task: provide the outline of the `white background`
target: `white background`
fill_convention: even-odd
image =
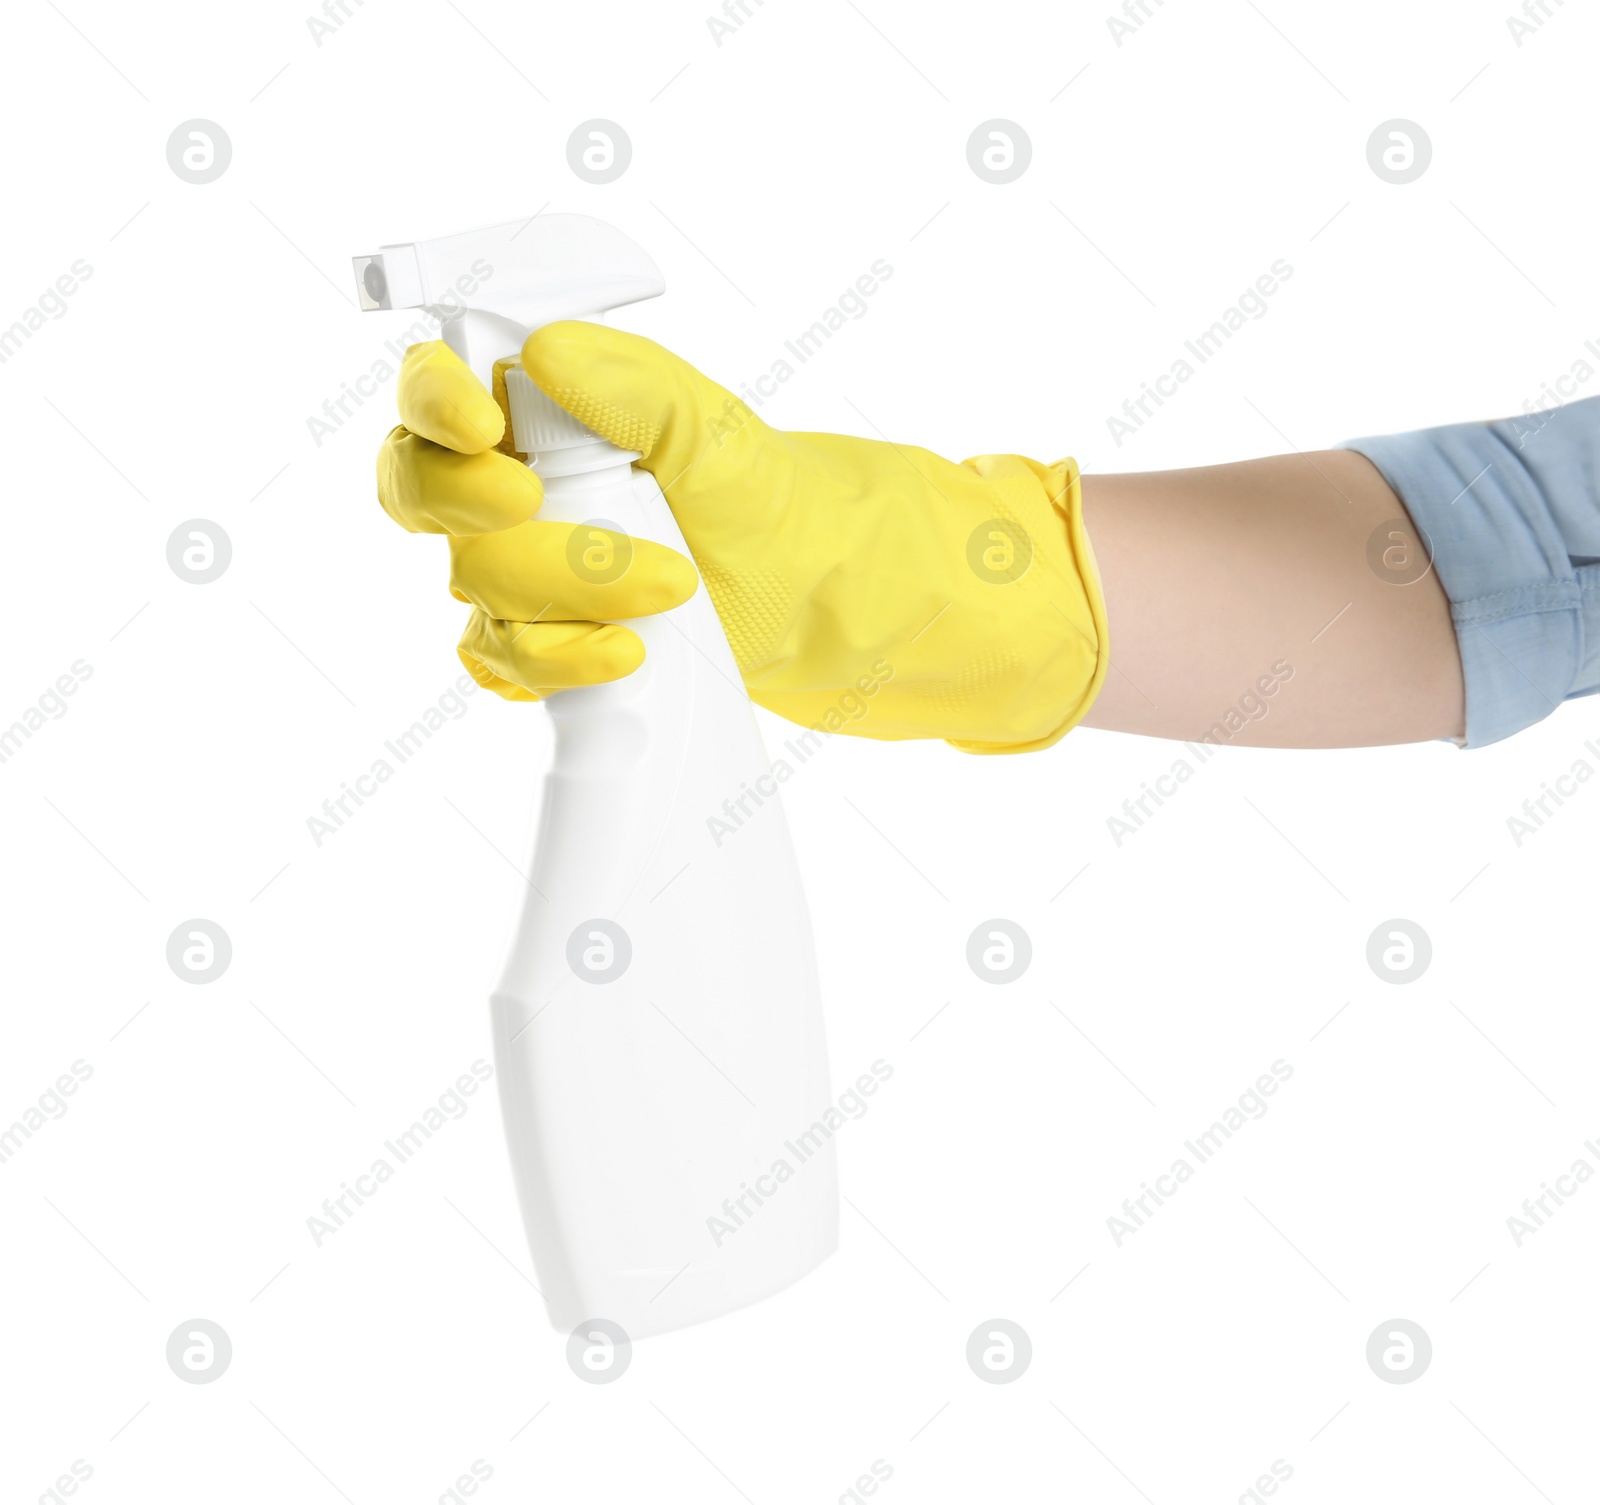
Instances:
[[[1592,1499],[1598,1190],[1588,1185],[1519,1249],[1505,1220],[1600,1135],[1592,945],[1599,794],[1592,783],[1518,849],[1505,820],[1600,737],[1593,700],[1488,751],[1223,752],[1120,848],[1106,819],[1182,749],[1088,730],[1016,760],[837,738],[785,790],[817,928],[837,1085],[884,1058],[895,1075],[841,1139],[843,1248],[799,1287],[715,1324],[642,1343],[619,1383],[580,1384],[535,1295],[491,1091],[318,1249],[305,1220],[489,1047],[485,999],[519,895],[549,738],[544,712],[480,696],[320,849],[305,822],[459,675],[442,548],[393,528],[374,503],[373,453],[392,419],[392,382],[318,446],[307,424],[408,322],[354,311],[350,254],[550,209],[593,213],[633,233],[666,271],[668,295],[619,315],[731,384],[754,377],[879,257],[895,275],[763,414],[780,426],[884,433],[946,453],[1075,454],[1087,472],[1213,462],[1520,409],[1596,340],[1592,10],[1568,4],[1517,47],[1500,4],[1171,0],[1118,47],[1096,4],[934,8],[908,0],[770,0],[717,46],[700,3],[536,7],[497,0],[370,0],[317,46],[299,6],[21,0],[8,11],[0,326],[82,257],[93,274],[0,370],[6,509],[0,723],[10,724],[80,658],[93,674],[0,771],[6,849],[0,1125],[22,1114],[77,1059],[94,1075],[0,1170],[0,1494],[31,1502],[82,1459],[86,1501],[437,1501],[477,1459],[494,1469],[478,1498],[831,1503],[879,1458],[894,1470],[879,1500],[1235,1501],[1281,1458],[1289,1501]],[[1269,309],[1120,449],[1105,420],[1279,257],[1295,269]],[[1119,1249],[1106,1220],[1279,1057],[1294,1076],[1223,1152]],[[974,925],[1001,915],[1029,930],[1034,964],[1006,988],[979,982],[963,958]],[[1035,1357],[1015,1384],[980,1384],[963,1360],[968,1333],[993,1316],[1023,1324]],[[163,1358],[168,1333],[195,1316],[225,1328],[235,1357],[215,1384],[181,1385]],[[1396,1316],[1422,1324],[1435,1357],[1415,1384],[1382,1384],[1363,1357],[1369,1333]],[[1429,172],[1399,188],[1368,169],[1366,139],[1393,116],[1422,123],[1435,147]],[[1368,934],[1394,916],[1426,928],[1435,958],[1420,981],[1389,986],[1365,962]],[[1020,122],[1034,144],[1030,170],[999,188],[968,169],[967,136],[994,116]],[[567,136],[594,116],[622,124],[635,156],[618,182],[590,186],[567,167]],[[221,525],[234,559],[215,584],[185,583],[166,564],[168,534],[192,517]],[[228,931],[233,964],[206,987],[168,969],[167,936],[195,916]],[[204,187],[168,169],[167,136],[195,116],[227,130],[233,163]]]

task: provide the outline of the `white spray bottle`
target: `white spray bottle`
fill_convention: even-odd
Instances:
[[[647,647],[644,666],[623,681],[549,696],[556,737],[526,901],[491,1006],[500,1095],[523,1219],[552,1324],[566,1332],[603,1318],[634,1339],[700,1322],[755,1301],[796,1281],[836,1248],[838,1216],[825,1044],[809,915],[777,789],[734,659],[705,588],[673,612],[630,622]],[[541,477],[546,497],[538,517],[576,525],[574,552],[604,570],[619,532],[690,552],[654,478],[542,394],[516,362],[528,333],[558,318],[602,320],[607,310],[662,293],[665,282],[650,258],[616,229],[581,215],[542,215],[476,232],[384,248],[354,261],[363,309],[423,308],[442,321],[442,337],[509,409],[512,443]]]

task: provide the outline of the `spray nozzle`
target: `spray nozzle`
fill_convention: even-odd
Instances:
[[[497,396],[506,390],[519,452],[532,454],[604,443],[536,389],[520,369],[506,370],[534,328],[564,318],[601,319],[608,310],[662,294],[665,280],[651,259],[621,231],[585,215],[539,214],[534,217],[431,240],[382,246],[377,253],[352,258],[362,311],[423,308],[441,323],[440,336]]]
[[[423,307],[446,326],[444,337],[480,375],[496,359],[514,353],[534,327],[563,318],[595,318],[614,308],[661,294],[665,280],[651,259],[624,234],[603,222],[578,214],[543,215],[431,240],[382,246],[377,253],[353,258],[362,311]],[[466,321],[457,332],[466,348],[457,345],[449,326]]]

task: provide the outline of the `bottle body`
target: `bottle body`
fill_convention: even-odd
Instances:
[[[705,588],[671,614],[629,622],[646,642],[645,665],[622,681],[551,696],[556,743],[522,915],[491,1005],[499,1087],[522,1213],[553,1325],[567,1331],[586,1319],[608,1318],[636,1338],[706,1320],[788,1286],[832,1252],[837,1242],[837,1183],[826,1117],[830,1090],[813,944],[805,899],[776,783],[731,653]],[[614,463],[577,475],[546,475],[543,520],[597,523],[689,553],[655,481],[616,450]],[[606,569],[605,534],[593,534]]]

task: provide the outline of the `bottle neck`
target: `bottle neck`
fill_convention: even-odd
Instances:
[[[604,441],[598,440],[591,444],[538,453],[528,463],[544,483],[547,493],[577,495],[608,490],[629,479],[633,460],[640,458],[636,452],[622,450]]]
[[[546,481],[606,472],[605,485],[613,484],[619,467],[624,473],[631,462],[641,457],[638,452],[618,448],[596,433],[540,390],[518,365],[505,363],[504,378],[507,409],[516,451],[531,457],[530,465]]]

